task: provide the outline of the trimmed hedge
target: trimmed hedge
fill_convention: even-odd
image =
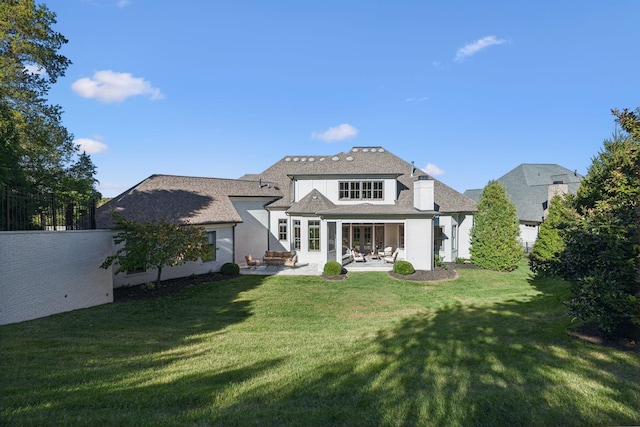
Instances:
[[[222,265],[220,272],[224,275],[238,275],[240,272],[240,268],[237,264],[229,262]]]
[[[413,266],[410,262],[402,260],[398,261],[393,264],[393,272],[397,274],[404,275],[414,274],[415,270]]]
[[[336,276],[342,274],[344,274],[342,265],[339,262],[335,261],[330,261],[325,264],[325,265],[323,269],[323,273],[328,276]]]

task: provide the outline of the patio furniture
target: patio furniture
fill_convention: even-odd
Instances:
[[[260,260],[258,259],[253,259],[251,254],[249,254],[245,256],[245,259],[248,267],[251,268],[257,268],[258,265],[260,265]]]
[[[380,251],[378,252],[379,256],[384,257],[389,257],[393,255],[393,247],[391,246],[387,246],[389,247],[385,247],[383,251]]]
[[[356,252],[354,249],[353,254],[353,260],[356,262],[366,262],[366,259],[363,253]]]
[[[278,267],[284,266],[285,262],[293,256],[292,252],[288,251],[273,251],[269,250],[265,252],[263,259],[266,266],[274,266]]]
[[[284,261],[284,265],[285,267],[296,268],[297,256],[297,254],[294,254],[288,259]]]
[[[396,260],[398,255],[399,249],[397,247],[391,256],[385,256],[384,259],[385,263],[395,263]]]

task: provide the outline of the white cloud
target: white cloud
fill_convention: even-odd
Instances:
[[[493,45],[499,45],[507,42],[503,39],[498,39],[494,36],[488,36],[466,45],[462,48],[458,50],[456,54],[455,61],[461,62],[465,58],[474,54],[481,50]]]
[[[94,98],[104,102],[123,102],[127,97],[142,95],[147,96],[153,100],[162,99],[165,97],[158,88],[154,88],[151,83],[141,78],[134,77],[129,73],[120,73],[108,70],[94,72],[93,78],[82,78],[74,82],[71,86],[74,91],[79,95],[85,98]]]
[[[348,124],[340,124],[339,126],[332,127],[327,130],[323,132],[312,132],[311,137],[313,139],[319,139],[327,142],[331,142],[336,141],[353,138],[357,135],[359,131],[354,127]]]
[[[405,99],[405,102],[423,102],[427,100],[427,97],[410,97]]]
[[[118,0],[117,3],[117,7],[122,8],[127,7],[130,3],[130,1],[128,0]]]
[[[428,174],[432,176],[437,176],[442,175],[446,172],[436,165],[431,163],[428,163],[426,167],[422,168]]]
[[[73,143],[78,146],[80,152],[85,152],[88,154],[94,154],[102,152],[107,150],[108,146],[100,141],[92,139],[86,138],[77,138],[79,139],[74,139]]]

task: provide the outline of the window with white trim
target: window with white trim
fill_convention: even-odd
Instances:
[[[309,245],[309,251],[320,251],[320,221],[314,221],[308,221]]]
[[[205,252],[201,258],[203,262],[214,261],[216,260],[216,231],[210,231],[206,233],[207,239],[207,244],[205,247]]]
[[[457,229],[457,225],[453,224],[455,225],[452,225],[451,234],[451,239],[452,251],[458,250],[457,249],[457,234],[458,230]]]
[[[288,240],[288,222],[286,218],[284,219],[279,219],[278,222],[278,230],[279,240],[284,241]]]
[[[383,200],[383,181],[341,181],[339,184],[339,200]]]
[[[293,220],[294,242],[294,249],[299,250],[301,250],[301,221],[299,220]]]

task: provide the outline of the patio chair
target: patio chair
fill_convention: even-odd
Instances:
[[[379,256],[384,257],[392,256],[393,254],[393,247],[391,246],[387,246],[389,247],[385,247],[383,251],[379,251]]]
[[[251,268],[257,268],[258,265],[260,265],[260,260],[258,259],[253,259],[251,254],[249,254],[245,256],[245,259],[248,267]]]
[[[286,267],[295,268],[296,266],[297,258],[297,254],[295,254],[289,258],[286,261],[285,259],[284,266]]]
[[[366,262],[366,260],[364,254],[356,251],[354,251],[352,252],[353,256],[353,261],[356,262]]]
[[[385,263],[395,263],[398,255],[399,249],[397,247],[391,256],[385,256],[384,259]]]

